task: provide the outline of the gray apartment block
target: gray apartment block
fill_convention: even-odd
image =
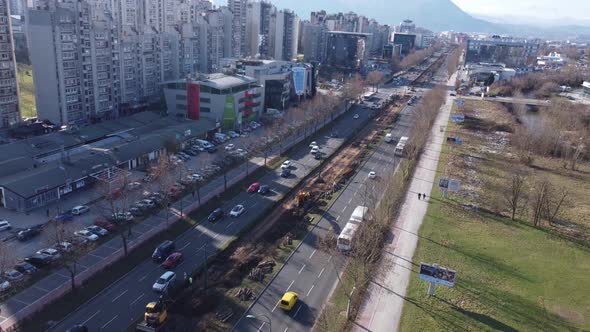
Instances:
[[[18,96],[18,88],[16,78],[16,66],[10,16],[9,11],[9,3],[5,0],[0,2],[0,128],[17,124],[21,118]]]

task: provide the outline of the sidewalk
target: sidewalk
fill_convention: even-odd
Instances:
[[[389,237],[394,240],[383,248],[383,257],[375,278],[370,284],[356,319],[353,331],[361,331],[390,332],[398,329],[406,293],[410,278],[418,276],[412,272],[414,268],[412,260],[418,241],[418,233],[428,207],[428,201],[418,200],[417,193],[424,193],[429,195],[437,176],[436,171],[445,134],[440,132],[441,125],[446,128],[452,107],[453,99],[447,97],[446,103],[442,107],[433,126],[427,143],[405,197],[400,213],[390,232]],[[452,86],[455,79],[455,74],[446,84]]]

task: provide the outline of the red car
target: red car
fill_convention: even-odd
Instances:
[[[97,218],[94,223],[94,225],[95,225],[107,230],[107,231],[111,232],[114,230],[115,226],[107,220],[103,218]]]
[[[166,259],[161,265],[162,267],[167,269],[171,269],[179,265],[183,260],[183,254],[180,252],[173,252],[173,253],[169,255]]]
[[[254,193],[258,192],[259,188],[260,188],[260,184],[256,182],[256,183],[251,184],[248,189],[247,191],[250,193]]]

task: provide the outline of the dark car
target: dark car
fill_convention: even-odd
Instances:
[[[258,193],[263,195],[267,194],[270,190],[270,187],[267,185],[261,185],[258,191]]]
[[[38,269],[36,267],[29,263],[25,262],[21,262],[17,264],[14,267],[15,270],[25,275],[29,275],[34,273],[37,272]]]
[[[197,153],[195,152],[191,149],[187,149],[183,151],[185,153],[189,155],[190,156],[197,156]]]
[[[314,156],[315,159],[317,160],[321,160],[323,156],[322,157],[322,153],[318,151]]]
[[[184,259],[183,253],[179,252],[173,252],[173,253],[169,255],[166,259],[161,265],[164,268],[170,269],[174,268],[180,264]]]
[[[38,268],[50,265],[53,259],[49,256],[44,254],[36,254],[25,258],[24,261],[33,265]]]
[[[87,332],[89,331],[87,327],[83,325],[78,325],[80,324],[76,325],[75,325],[68,329],[66,332]]]
[[[98,226],[110,232],[114,231],[115,227],[114,225],[107,220],[103,218],[97,218],[94,223],[94,225]]]
[[[291,173],[290,169],[283,169],[281,172],[280,176],[286,178],[290,176],[291,174]]]
[[[22,230],[17,233],[17,239],[20,241],[25,241],[34,237],[40,234],[40,229],[38,228],[29,228]]]
[[[161,262],[172,253],[175,249],[175,244],[172,240],[167,240],[163,242],[154,250],[154,252],[152,255],[152,259],[157,262]]]
[[[73,215],[69,212],[63,212],[54,217],[54,220],[60,222],[70,221],[73,220]]]
[[[144,211],[137,207],[133,207],[129,209],[129,211],[134,217],[138,217],[143,216],[144,212]]]
[[[213,211],[213,212],[212,211],[208,217],[208,221],[211,222],[215,222],[223,218],[223,210],[220,208],[218,208]]]
[[[217,148],[215,147],[209,147],[207,150],[208,153],[213,153],[217,152]]]

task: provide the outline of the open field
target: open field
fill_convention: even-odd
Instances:
[[[590,201],[587,196],[590,191],[590,165],[581,163],[576,171],[562,168],[561,160],[537,157],[531,167],[526,167],[519,162],[510,143],[515,126],[513,115],[497,104],[478,101],[467,101],[463,111],[467,118],[463,125],[449,124],[450,134],[464,139],[464,145],[452,149],[445,145],[438,172],[461,180],[461,190],[444,201],[438,188],[432,190],[428,213],[419,234],[420,238],[414,258],[414,272],[418,272],[419,262],[436,263],[457,270],[457,281],[454,289],[437,286],[436,297],[427,297],[428,283],[419,280],[416,273],[409,286],[400,331],[477,331],[484,330],[519,331],[580,331],[590,329],[590,292],[584,287],[590,280],[590,217]],[[544,222],[536,228],[531,221],[530,206],[535,193],[533,188],[538,181],[548,179],[559,190],[567,189],[568,195],[554,223]],[[517,215],[516,221],[511,221],[506,200],[510,191],[510,178],[515,171],[526,175],[525,185],[526,205]]]
[[[33,79],[31,66],[23,64],[18,64],[18,75],[17,73],[18,80],[17,80],[19,88],[19,98],[22,115],[24,118],[37,116],[35,96]]]

